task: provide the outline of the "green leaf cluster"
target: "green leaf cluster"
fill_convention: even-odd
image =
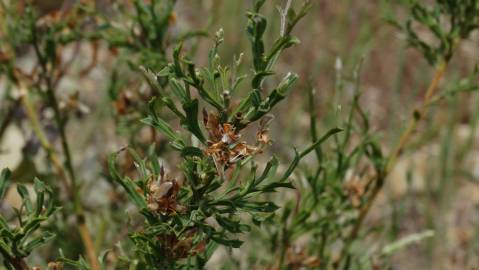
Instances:
[[[15,210],[16,222],[19,225],[15,225],[0,214],[0,253],[3,257],[3,263],[7,269],[24,269],[22,268],[17,268],[21,265],[21,261],[31,253],[36,248],[43,245],[54,238],[56,235],[41,228],[41,224],[49,219],[58,209],[54,204],[52,197],[52,190],[38,179],[34,179],[34,190],[36,197],[34,201],[32,201],[31,195],[26,186],[17,183],[17,191],[22,201],[20,208]],[[3,199],[10,180],[11,173],[7,168],[1,171],[0,180],[0,199]]]

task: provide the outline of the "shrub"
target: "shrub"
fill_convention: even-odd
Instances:
[[[399,31],[408,44],[424,57],[434,73],[420,101],[407,117],[409,121],[392,146],[385,140],[382,132],[375,128],[362,98],[361,75],[362,62],[357,63],[350,75],[345,76],[341,60],[336,61],[336,92],[343,93],[350,85],[350,98],[346,107],[335,107],[337,99],[323,116],[318,118],[318,99],[313,78],[301,78],[290,65],[279,66],[283,55],[297,55],[299,42],[292,32],[316,3],[306,0],[299,3],[289,0],[278,6],[278,15],[269,15],[267,0],[255,0],[247,13],[244,31],[236,25],[231,35],[249,45],[249,52],[236,54],[230,61],[222,55],[229,30],[213,30],[214,22],[203,27],[179,26],[182,14],[176,12],[176,0],[116,1],[106,8],[93,1],[49,5],[40,1],[1,1],[0,64],[4,106],[0,110],[0,140],[11,126],[20,126],[29,138],[23,150],[23,161],[13,172],[5,168],[0,177],[0,196],[3,200],[11,181],[15,180],[20,198],[19,208],[11,212],[2,208],[0,219],[0,252],[6,269],[32,269],[30,265],[45,263],[49,269],[200,269],[217,267],[208,264],[219,255],[223,269],[376,269],[390,267],[390,256],[404,247],[434,237],[434,230],[427,230],[400,238],[378,240],[366,218],[400,158],[413,152],[408,148],[421,125],[435,116],[432,107],[461,93],[477,90],[477,68],[468,75],[442,83],[459,45],[471,37],[479,23],[479,0],[400,1],[389,6],[401,5],[407,16],[388,16],[387,21]],[[297,149],[282,144],[281,132],[271,131],[278,118],[283,128],[297,128],[297,124],[280,119],[294,112],[283,105],[291,94],[290,106],[302,98],[310,121],[307,129],[294,132],[301,144]],[[77,88],[99,73],[98,100],[105,99],[93,115],[81,100],[81,89],[64,96],[69,79],[76,78]],[[99,136],[101,147],[92,162],[87,158],[76,160],[75,151],[98,147],[85,145],[68,128],[79,125],[77,131],[88,137]],[[105,202],[100,210],[85,201],[96,190]],[[101,170],[99,174],[84,172],[92,163]],[[447,140],[441,144],[446,157],[450,146]],[[82,122],[85,117],[96,123],[92,128]],[[82,60],[85,50],[91,55],[89,61]],[[22,59],[29,59],[32,67],[25,67]],[[125,147],[109,144],[120,140]],[[304,132],[311,142],[303,142]],[[466,147],[474,143],[472,134]],[[214,10],[221,4],[212,1]],[[475,131],[475,117],[470,126]]]

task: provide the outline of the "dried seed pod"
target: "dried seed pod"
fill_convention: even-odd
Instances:
[[[154,202],[150,202],[152,203],[148,203],[148,205],[147,205],[149,210],[153,211],[157,211],[159,208],[159,207],[158,203]]]
[[[64,269],[63,264],[64,263],[58,262],[49,262],[47,266],[49,270],[62,270]]]
[[[158,200],[166,196],[173,186],[173,182],[168,182],[170,181],[162,183],[159,185],[155,184],[155,189],[152,195],[155,200]]]

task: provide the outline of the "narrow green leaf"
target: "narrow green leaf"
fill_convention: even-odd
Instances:
[[[180,99],[181,103],[186,103],[188,100],[185,87],[179,83],[179,81],[174,78],[170,78],[169,82],[170,84],[170,86],[174,94]]]
[[[138,207],[141,209],[148,207],[146,202],[141,195],[137,192],[136,187],[136,186],[132,180],[127,177],[123,180],[120,175],[119,175],[115,165],[117,156],[116,152],[115,154],[111,154],[108,160],[109,168],[110,173],[113,179],[121,185],[125,190],[129,196],[136,205]]]
[[[23,250],[24,250],[28,253],[30,253],[36,248],[50,241],[55,238],[56,235],[52,233],[46,232],[45,232],[41,234],[41,235],[34,238],[26,244],[23,246]]]
[[[17,187],[17,191],[20,196],[21,196],[23,204],[24,205],[26,210],[27,210],[27,213],[31,213],[33,211],[33,207],[32,203],[30,199],[28,190],[24,185],[20,184],[18,184]]]
[[[198,101],[197,99],[194,99],[183,104],[183,108],[186,114],[186,118],[182,121],[182,125],[184,125],[186,129],[193,133],[202,143],[206,143],[206,140],[203,134],[199,125],[198,116],[198,110],[199,106]]]
[[[192,156],[202,157],[204,156],[203,152],[200,148],[188,146],[182,149],[181,153],[183,157]]]
[[[391,255],[395,252],[408,246],[412,244],[417,243],[424,240],[425,239],[433,237],[435,233],[433,230],[426,230],[426,231],[419,233],[409,235],[394,242],[387,245],[381,250],[381,254],[386,256],[390,256]]]
[[[7,183],[10,179],[11,175],[11,171],[7,168],[6,168],[4,169],[3,169],[0,175],[0,199],[2,199],[5,193],[6,187],[7,187]]]
[[[279,182],[283,182],[284,181],[291,175],[301,159],[315,149],[330,137],[333,135],[342,131],[342,129],[338,128],[334,128],[330,130],[317,141],[300,153],[296,152],[295,158],[294,159],[286,171],[280,179]]]

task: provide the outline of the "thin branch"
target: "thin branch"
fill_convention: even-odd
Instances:
[[[52,80],[53,76],[49,71],[47,67],[47,63],[48,59],[42,53],[38,44],[38,40],[36,34],[36,30],[34,25],[32,25],[32,44],[37,58],[41,68],[40,80],[38,83],[40,84],[42,79],[45,83],[48,101],[54,112],[54,117],[60,136],[63,151],[65,158],[65,163],[66,171],[71,181],[70,190],[70,196],[73,197],[76,218],[79,228],[79,232],[87,252],[88,259],[93,270],[100,270],[100,266],[97,258],[95,252],[92,237],[86,225],[85,217],[75,173],[72,162],[72,159],[70,149],[65,130],[65,123],[61,116],[61,112],[54,91],[54,84]],[[48,142],[46,138],[42,139],[46,142]]]
[[[281,26],[280,35],[283,36],[285,35],[287,22],[287,17],[290,7],[291,9],[292,0],[287,0],[285,7],[282,11],[281,9]]]
[[[406,145],[410,140],[420,120],[424,117],[427,112],[427,107],[438,88],[440,82],[444,75],[447,66],[447,62],[442,62],[437,67],[432,80],[424,96],[424,98],[420,108],[415,109],[408,125],[402,134],[397,145],[389,156],[387,164],[383,173],[377,175],[373,182],[374,186],[370,196],[364,205],[360,210],[358,220],[355,224],[348,238],[349,243],[355,239],[358,235],[361,227],[377,196],[381,191],[387,177],[394,167],[397,159],[402,153]]]

